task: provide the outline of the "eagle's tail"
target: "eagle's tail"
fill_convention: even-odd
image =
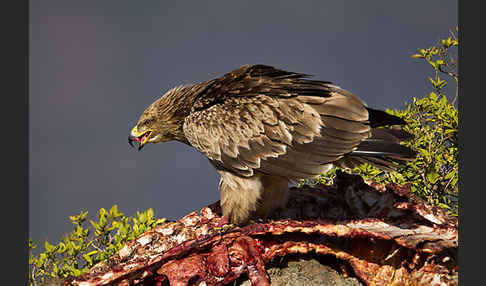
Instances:
[[[359,144],[356,150],[348,154],[335,164],[341,167],[352,168],[363,163],[368,163],[380,169],[388,171],[395,170],[401,161],[406,161],[413,160],[417,153],[410,148],[400,144],[402,142],[407,141],[413,138],[411,134],[399,128],[388,127],[391,125],[404,125],[405,121],[398,117],[391,115],[379,110],[367,108],[369,113],[369,123],[372,128],[371,132],[371,136]]]

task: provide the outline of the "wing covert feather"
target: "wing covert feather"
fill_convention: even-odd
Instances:
[[[214,105],[207,109],[191,113],[186,119],[184,126],[184,132],[190,144],[205,155],[217,166],[236,173],[242,176],[252,176],[255,170],[269,174],[284,176],[294,179],[312,177],[316,176],[328,169],[328,163],[338,160],[345,154],[353,151],[360,142],[368,136],[369,130],[365,124],[332,117],[327,118],[321,115],[310,105],[298,101],[298,98],[274,98],[263,95],[256,95],[252,97],[236,98],[228,98],[225,103]],[[350,125],[347,130],[335,122]]]
[[[224,76],[197,99],[191,112],[185,119],[183,129],[186,138],[192,146],[208,157],[215,167],[231,171],[241,176],[252,176],[255,170],[272,175],[284,176],[293,179],[314,177],[328,169],[331,163],[342,158],[346,154],[356,150],[357,145],[370,136],[371,132],[368,123],[368,114],[364,102],[350,93],[328,83],[301,79],[304,75],[284,72],[265,66],[254,67],[242,68]],[[270,73],[275,78],[267,78]]]

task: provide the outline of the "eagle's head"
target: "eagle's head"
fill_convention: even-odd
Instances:
[[[138,143],[138,150],[140,150],[148,143],[157,143],[175,140],[186,142],[182,129],[182,125],[190,107],[185,100],[184,87],[182,86],[170,90],[160,98],[147,107],[140,117],[137,123],[132,129],[128,138],[129,144],[134,147],[133,142]]]
[[[157,143],[167,141],[169,140],[166,129],[161,119],[159,115],[157,104],[156,106],[157,100],[145,110],[140,117],[138,122],[132,129],[128,138],[129,144],[133,147],[134,142],[138,143],[138,150],[140,150],[148,143]]]

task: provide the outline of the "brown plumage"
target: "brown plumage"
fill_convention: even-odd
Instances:
[[[368,107],[361,99],[349,92],[327,82],[308,79],[308,75],[285,71],[263,65],[246,65],[219,78],[191,85],[174,88],[153,103],[144,111],[129,137],[129,143],[138,142],[140,150],[146,143],[156,143],[175,140],[185,143],[195,148],[205,155],[221,175],[220,186],[222,212],[235,224],[247,222],[250,217],[265,217],[277,208],[285,205],[289,181],[315,177],[330,169],[333,164],[342,167],[351,167],[366,162],[383,169],[393,169],[398,161],[414,158],[414,151],[400,145],[400,141],[409,139],[408,133],[388,126],[406,123],[399,118]]]

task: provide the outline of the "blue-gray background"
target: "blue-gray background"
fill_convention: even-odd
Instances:
[[[151,102],[176,85],[193,83],[217,77],[244,64],[264,63],[288,70],[312,74],[318,79],[330,81],[355,93],[375,108],[400,108],[414,97],[423,97],[430,89],[426,77],[432,71],[425,63],[409,58],[416,50],[433,44],[457,25],[457,2],[449,0],[407,1],[122,1],[88,1],[44,0],[30,2],[30,92],[29,236],[36,242],[57,242],[63,234],[72,230],[68,216],[87,210],[91,219],[99,208],[110,208],[114,203],[127,215],[132,215],[138,210],[154,209],[156,216],[176,219],[219,199],[217,174],[203,156],[189,147],[175,142],[148,146],[138,153],[127,145],[127,136],[140,114]]]

